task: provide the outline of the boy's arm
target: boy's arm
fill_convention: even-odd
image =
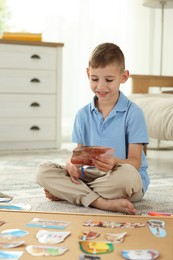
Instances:
[[[115,164],[118,163],[127,163],[133,165],[138,171],[141,166],[142,152],[143,148],[143,144],[129,144],[128,152],[128,156],[127,159],[123,159],[125,160],[118,158],[116,158],[115,163]]]

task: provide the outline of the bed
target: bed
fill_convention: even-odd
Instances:
[[[137,104],[143,109],[146,119],[148,130],[149,137],[159,140],[173,141],[173,77],[164,76],[136,75],[132,75],[130,76],[132,83],[132,94],[128,97]],[[150,87],[155,88],[161,88],[161,93],[150,93]]]

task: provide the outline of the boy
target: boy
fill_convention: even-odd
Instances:
[[[129,72],[125,68],[125,61],[124,56],[120,48],[116,45],[112,43],[104,43],[97,46],[92,53],[87,70],[87,73],[91,89],[94,94],[93,101],[78,111],[75,119],[72,137],[73,142],[79,146],[83,145],[88,146],[106,146],[114,149],[115,153],[111,156],[95,156],[92,161],[95,168],[86,168],[84,178],[81,178],[81,169],[69,161],[65,167],[52,163],[44,163],[40,165],[37,176],[38,183],[45,189],[46,197],[52,200],[65,200],[77,205],[90,206],[100,209],[129,214],[137,214],[133,202],[141,201],[149,185],[149,178],[147,172],[147,164],[143,149],[143,145],[148,143],[148,138],[145,120],[142,110],[135,104],[130,101],[119,89],[121,84],[125,83],[129,76]]]

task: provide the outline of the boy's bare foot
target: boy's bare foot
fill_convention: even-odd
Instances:
[[[53,195],[48,191],[45,189],[44,190],[46,198],[50,199],[52,201],[60,201],[63,200]]]
[[[136,210],[133,205],[129,200],[121,198],[119,199],[105,199],[101,197],[100,197],[94,201],[90,206],[103,210],[106,210],[111,211],[124,213],[134,215],[136,214]]]

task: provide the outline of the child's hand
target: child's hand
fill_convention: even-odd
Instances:
[[[68,172],[70,176],[72,182],[76,184],[80,184],[80,181],[78,179],[80,178],[81,174],[81,170],[80,170],[78,165],[72,164],[71,163],[69,168],[68,166]]]
[[[112,156],[108,156],[101,155],[94,157],[92,160],[95,167],[101,171],[106,172],[111,170],[118,164],[116,158],[117,157]]]

